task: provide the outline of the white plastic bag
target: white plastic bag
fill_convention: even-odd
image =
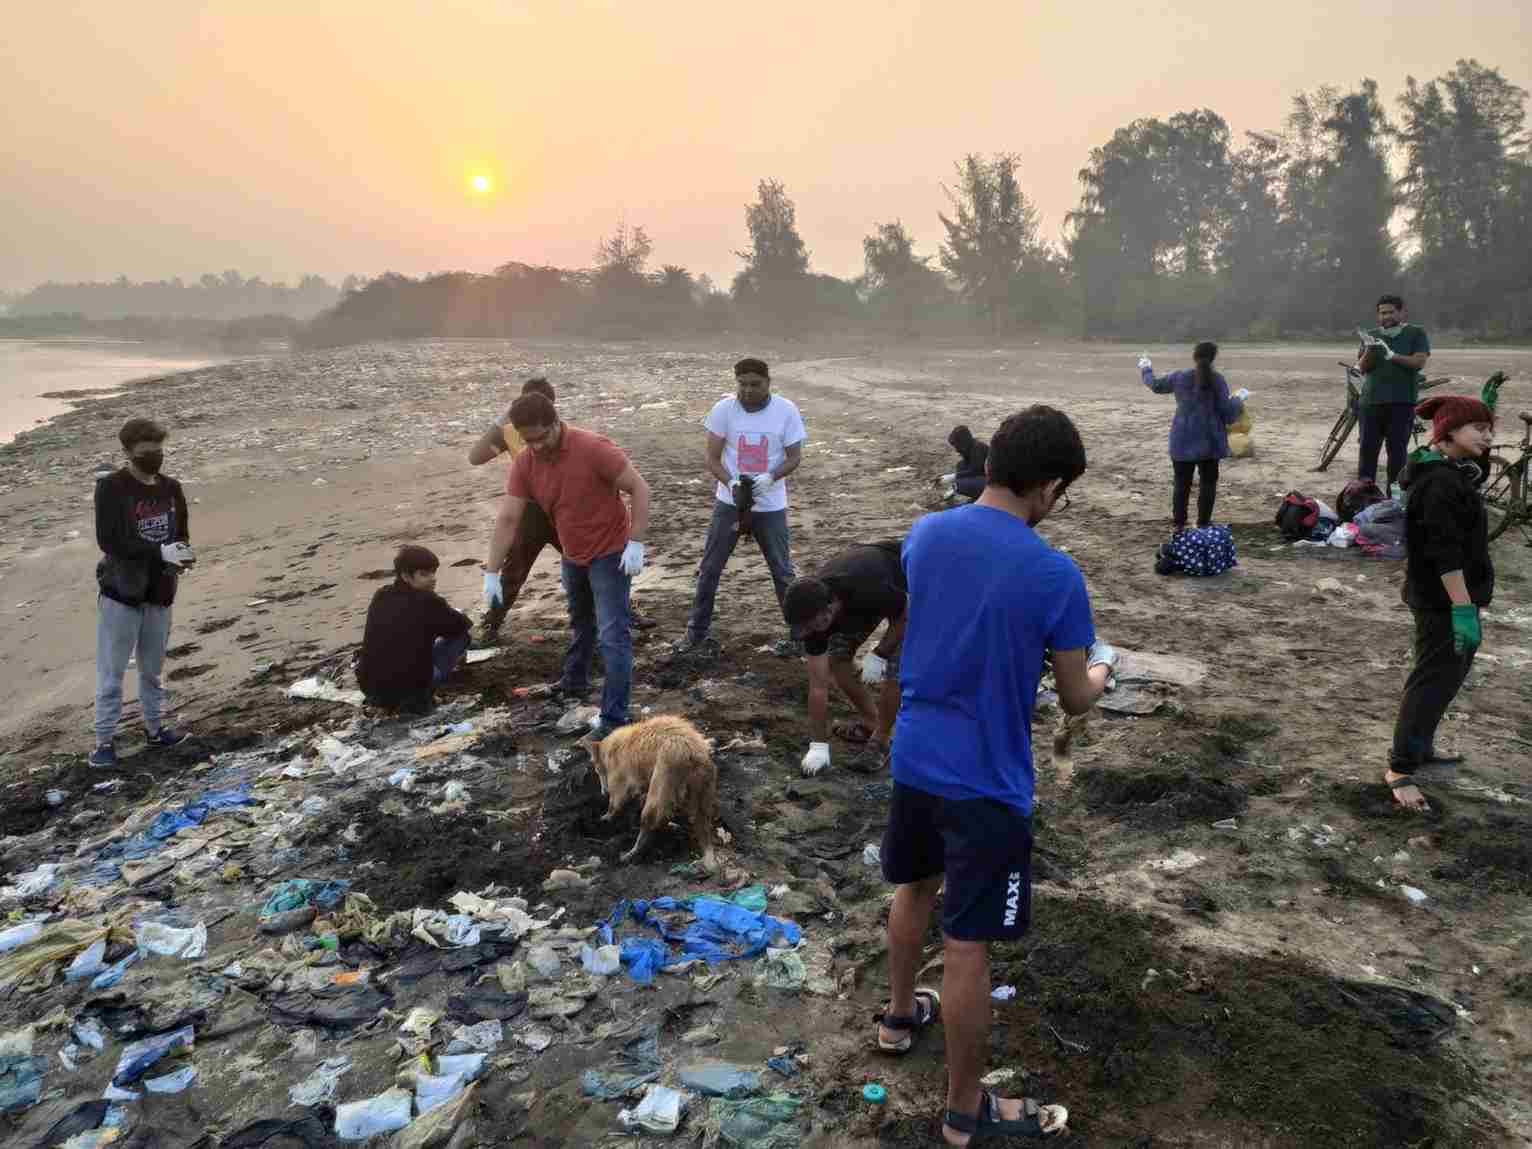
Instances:
[[[404,1090],[393,1088],[383,1093],[357,1102],[337,1106],[335,1130],[337,1136],[344,1140],[361,1140],[404,1128],[411,1121],[411,1095]]]

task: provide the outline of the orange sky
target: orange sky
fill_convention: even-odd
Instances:
[[[1525,1],[1231,4],[1224,0],[1128,3],[774,1],[770,4],[471,0],[230,0],[214,3],[47,0],[7,5],[0,55],[1,288],[16,289],[47,279],[190,277],[231,267],[272,279],[456,268],[485,271],[508,259],[582,267],[619,216],[649,229],[656,262],[678,262],[728,283],[746,240],[742,208],[762,176],[786,181],[816,269],[849,276],[861,270],[861,238],[879,222],[901,217],[926,253],[937,248],[943,182],[964,151],[1015,150],[1048,236],[1057,237],[1088,151],[1129,120],[1208,105],[1241,130],[1278,126],[1295,90],[1376,77],[1391,107],[1406,75],[1434,77],[1469,55],[1532,88],[1532,5]],[[496,181],[491,196],[473,199],[466,184],[480,170]]]

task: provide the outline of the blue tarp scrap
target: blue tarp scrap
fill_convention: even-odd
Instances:
[[[263,918],[309,905],[325,910],[332,909],[340,903],[352,883],[348,880],[323,880],[298,878],[281,882],[274,888],[261,908],[259,916]]]
[[[654,900],[621,901],[598,931],[604,945],[614,944],[614,929],[628,917],[655,930],[662,940],[625,938],[619,947],[622,963],[636,981],[647,984],[658,971],[683,961],[700,958],[711,964],[756,957],[772,944],[795,945],[803,936],[797,924],[727,902],[704,899],[689,900],[690,904],[665,896]],[[660,914],[689,914],[692,918],[683,929],[675,929]],[[675,957],[665,943],[679,944],[683,954]]]
[[[175,810],[166,810],[157,815],[146,830],[122,842],[110,844],[97,853],[98,860],[137,860],[157,852],[168,840],[184,829],[198,826],[211,814],[221,810],[255,804],[247,785],[242,784],[233,788],[220,791],[207,791]]]

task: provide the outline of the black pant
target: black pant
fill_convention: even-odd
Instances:
[[[1475,654],[1462,655],[1456,654],[1450,610],[1415,610],[1414,663],[1406,682],[1397,718],[1389,765],[1396,773],[1410,773],[1433,755],[1435,734],[1440,721],[1468,675]]]
[[[1219,459],[1205,459],[1193,461],[1173,461],[1174,480],[1173,497],[1173,522],[1178,529],[1186,526],[1190,491],[1195,472],[1199,475],[1198,512],[1197,527],[1204,527],[1211,524],[1219,471]]]
[[[1361,406],[1359,415],[1360,429],[1360,454],[1357,474],[1359,478],[1376,480],[1378,459],[1381,447],[1386,443],[1387,459],[1387,483],[1394,483],[1406,463],[1410,438],[1414,425],[1414,403],[1382,403]]]

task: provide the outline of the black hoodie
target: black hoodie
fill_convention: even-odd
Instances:
[[[1399,479],[1406,492],[1406,577],[1402,593],[1403,602],[1415,609],[1446,610],[1453,605],[1441,581],[1442,574],[1461,569],[1472,602],[1481,607],[1489,605],[1493,597],[1494,571],[1488,549],[1486,512],[1479,490],[1488,476],[1483,465],[1470,460],[1452,461],[1433,450],[1414,453]]]

